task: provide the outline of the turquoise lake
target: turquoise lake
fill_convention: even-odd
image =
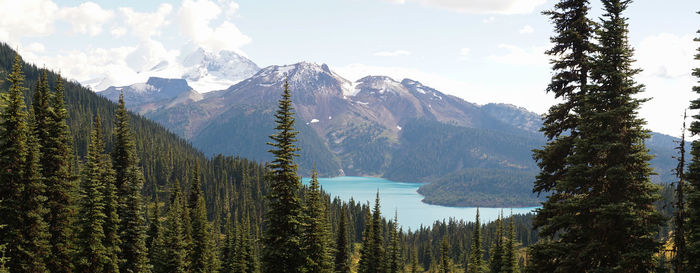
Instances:
[[[429,226],[436,221],[450,218],[461,219],[468,221],[474,221],[476,213],[476,207],[466,207],[458,208],[427,204],[422,202],[423,196],[416,192],[422,184],[416,183],[396,182],[381,178],[369,177],[336,177],[332,178],[322,178],[318,179],[324,191],[330,194],[332,198],[338,197],[346,201],[352,199],[362,202],[369,202],[373,206],[377,191],[379,191],[381,210],[384,217],[393,217],[394,211],[398,211],[398,222],[406,229],[415,230],[422,225]],[[502,208],[480,208],[480,216],[482,223],[496,220]],[[513,214],[523,214],[533,211],[536,207],[513,208]],[[504,215],[510,215],[510,208],[503,208]],[[308,185],[310,178],[302,178],[303,183]]]

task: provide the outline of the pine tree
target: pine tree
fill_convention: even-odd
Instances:
[[[397,217],[397,212],[395,211],[394,219],[390,224],[390,245],[387,255],[388,253],[387,273],[397,273],[401,271],[401,261],[400,260],[401,248],[399,240],[398,222]]]
[[[104,208],[105,220],[103,226],[105,236],[103,243],[108,260],[105,262],[104,273],[118,273],[121,253],[121,240],[119,236],[121,222],[118,213],[120,204],[115,183],[115,173],[111,163],[111,157],[103,151],[101,155],[101,167],[103,171],[101,180],[104,184],[103,190],[104,202]]]
[[[439,273],[449,273],[451,272],[449,255],[449,245],[446,238],[443,238],[441,245],[441,258],[440,262]]]
[[[672,235],[673,239],[673,244],[674,256],[672,260],[674,271],[681,273],[686,272],[687,255],[686,238],[685,226],[686,218],[686,209],[684,192],[685,194],[685,170],[686,166],[685,161],[685,142],[686,124],[685,122],[687,115],[684,110],[684,115],[681,138],[677,149],[679,154],[677,158],[678,160],[678,164],[675,171],[678,181],[676,184],[675,195],[676,200],[674,204],[676,210],[673,221],[674,226],[674,230]]]
[[[143,174],[139,166],[132,135],[128,123],[128,114],[124,102],[122,93],[120,97],[115,119],[114,145],[112,157],[114,164],[116,186],[118,190],[120,202],[119,208],[121,249],[121,254],[119,267],[122,272],[145,273],[150,272],[145,242],[146,233],[142,209],[141,192],[144,182]]]
[[[414,245],[414,247],[411,253],[411,258],[410,273],[418,273],[418,260],[417,249]]]
[[[40,156],[37,138],[30,132],[34,123],[33,116],[30,110],[29,119],[30,129],[27,133],[27,155],[24,161],[25,165],[23,173],[24,187],[21,196],[20,210],[23,212],[21,217],[22,221],[20,252],[22,256],[21,260],[23,272],[48,272],[45,262],[45,259],[50,253],[48,226],[44,220],[44,216],[48,211],[44,206],[46,201],[45,192],[45,186],[42,179],[39,163]]]
[[[192,246],[190,254],[191,268],[191,272],[214,272],[218,270],[210,260],[215,254],[209,230],[209,225],[206,212],[205,200],[201,188],[200,166],[197,161],[191,179],[192,182],[188,202],[188,206],[190,214],[190,218],[192,229]]]
[[[379,192],[377,192],[375,203],[372,214],[372,231],[369,238],[370,242],[369,257],[367,267],[368,273],[383,273],[385,269],[385,265],[384,258],[385,260],[384,240],[382,226],[382,221],[380,209],[380,203]]]
[[[4,257],[10,259],[6,264],[8,270],[14,271],[20,269],[21,255],[19,251],[22,214],[20,210],[20,196],[23,192],[24,178],[22,171],[25,166],[24,162],[27,156],[27,130],[25,104],[23,94],[24,88],[23,84],[24,78],[22,71],[22,62],[18,54],[16,55],[12,70],[7,80],[10,84],[9,92],[2,95],[3,105],[0,114],[0,167],[0,205],[0,226],[5,227],[0,230],[0,244],[5,246]]]
[[[515,231],[513,215],[511,210],[511,217],[510,215],[508,234],[507,238],[504,245],[504,252],[501,260],[503,264],[501,268],[500,272],[505,273],[513,273],[517,272],[517,266],[515,244]]]
[[[336,248],[334,264],[335,266],[335,273],[350,273],[349,258],[349,249],[347,229],[347,222],[346,218],[347,210],[347,206],[343,205],[341,209],[341,213],[338,225],[338,228],[336,236]]]
[[[691,145],[691,152],[692,158],[689,164],[686,176],[689,186],[687,197],[687,236],[687,263],[686,272],[696,272],[700,271],[700,140],[694,139]],[[700,132],[700,113],[693,116],[689,130],[692,136],[697,136]],[[690,109],[695,110],[700,109],[700,97],[691,101]],[[693,69],[692,75],[700,81],[700,67]],[[700,48],[699,46],[694,57],[695,60],[700,60]],[[692,87],[693,92],[700,94],[700,85]],[[700,43],[700,29],[697,37],[693,40]]]
[[[282,272],[301,272],[305,259],[296,252],[300,249],[301,222],[302,204],[298,196],[301,186],[300,180],[296,173],[298,165],[293,161],[300,149],[295,145],[297,132],[294,128],[294,116],[288,81],[284,83],[284,89],[275,118],[277,133],[270,136],[273,142],[267,143],[274,148],[269,151],[274,155],[274,159],[269,166],[271,170],[269,177],[269,189],[267,195],[268,209],[265,215],[266,231],[263,239],[264,245],[262,261],[263,261],[263,272],[273,273]]]
[[[533,191],[549,195],[534,219],[534,227],[539,229],[541,240],[531,248],[531,270],[539,272],[585,272],[591,270],[602,272],[647,272],[653,269],[652,255],[658,247],[653,235],[661,222],[658,213],[654,211],[652,204],[657,198],[658,188],[649,181],[651,170],[648,163],[650,159],[643,142],[648,135],[642,128],[644,122],[635,115],[643,100],[632,98],[643,89],[632,78],[638,71],[631,68],[632,52],[628,45],[626,23],[621,15],[629,1],[602,1],[606,12],[603,16],[601,29],[597,37],[600,44],[595,55],[590,44],[590,22],[586,17],[588,2],[568,0],[557,3],[558,12],[550,12],[558,36],[553,39],[555,45],[552,52],[555,74],[548,89],[569,104],[562,113],[560,104],[551,108],[542,129],[549,140],[543,150],[534,151],[540,170]]]
[[[372,257],[371,256],[372,243],[371,236],[373,233],[373,224],[371,216],[371,213],[368,209],[365,215],[365,222],[364,220],[365,226],[362,235],[362,242],[359,254],[358,268],[357,272],[362,273],[369,272],[369,261]]]
[[[496,230],[496,235],[493,244],[491,248],[490,259],[489,267],[491,272],[502,272],[504,265],[504,251],[505,253],[504,244],[504,234],[503,213],[502,210],[496,222],[497,227]]]
[[[236,271],[234,271],[235,257],[237,250],[236,243],[237,245],[237,236],[235,230],[238,228],[233,224],[231,223],[232,219],[231,215],[229,214],[227,215],[226,234],[226,239],[224,245],[221,249],[221,253],[222,267],[220,271],[222,273],[232,273]]]
[[[164,252],[160,258],[160,265],[154,273],[180,272],[186,272],[187,264],[187,246],[185,241],[183,221],[184,211],[183,213],[184,201],[180,189],[179,182],[174,181],[171,191],[171,197],[163,229],[163,246]]]
[[[50,242],[52,246],[51,255],[48,265],[51,272],[72,272],[73,266],[71,260],[72,228],[72,221],[74,214],[73,198],[75,189],[75,178],[71,171],[71,165],[73,153],[71,147],[72,141],[70,132],[67,123],[68,114],[65,108],[63,83],[60,74],[55,87],[55,92],[51,93],[49,87],[46,70],[44,70],[36,93],[38,105],[33,105],[37,123],[35,133],[41,148],[41,164],[42,174],[46,188],[48,214],[46,219],[51,235]],[[40,106],[45,108],[48,103],[48,108],[39,110]]]
[[[105,237],[103,226],[105,222],[104,199],[103,195],[104,189],[102,155],[104,149],[102,127],[99,117],[97,117],[94,123],[89,139],[87,160],[83,169],[84,173],[81,182],[77,225],[78,229],[77,243],[78,251],[75,265],[77,272],[104,272],[105,265],[109,259],[106,249],[103,244]]]
[[[483,254],[482,254],[481,231],[481,226],[480,221],[479,208],[477,208],[476,217],[472,238],[472,244],[470,252],[469,261],[466,270],[467,273],[479,273],[484,272],[482,261]]]
[[[165,239],[163,233],[162,224],[160,218],[157,195],[155,195],[155,200],[153,210],[149,222],[149,226],[145,243],[148,250],[148,258],[153,268],[152,272],[164,272],[163,269],[166,265],[164,260],[162,258],[165,251]]]
[[[312,171],[311,183],[307,195],[305,207],[303,231],[301,239],[303,254],[306,259],[304,267],[304,271],[310,273],[329,273],[333,271],[333,262],[331,254],[331,249],[329,245],[330,235],[329,227],[327,221],[326,209],[315,170]]]

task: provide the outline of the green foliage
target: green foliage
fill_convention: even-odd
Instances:
[[[387,264],[386,273],[399,273],[403,267],[401,257],[401,253],[402,251],[400,243],[398,223],[397,214],[395,211],[394,219],[389,224],[389,247],[387,251]]]
[[[597,37],[599,44],[594,55],[591,50],[578,52],[577,44],[585,49],[590,37],[590,22],[586,20],[587,2],[567,0],[557,3],[558,12],[550,12],[559,36],[553,38],[555,45],[550,53],[557,59],[554,63],[555,74],[550,85],[556,96],[563,96],[564,102],[551,108],[543,128],[550,141],[543,150],[534,151],[541,169],[534,187],[535,192],[548,194],[548,199],[538,211],[535,222],[542,237],[550,237],[531,249],[533,270],[543,272],[553,271],[648,272],[654,269],[653,256],[660,247],[654,236],[662,222],[661,218],[652,205],[658,198],[658,187],[649,180],[652,170],[649,166],[650,157],[643,141],[650,135],[641,127],[646,123],[636,115],[640,105],[645,100],[635,98],[643,87],[634,82],[634,77],[639,71],[632,68],[632,51],[628,44],[626,19],[622,15],[630,1],[603,1],[605,13]],[[586,69],[575,78],[560,78],[557,73],[571,75],[571,69]],[[567,60],[568,54],[580,54],[580,59]],[[564,35],[571,39],[557,40]],[[562,16],[559,12],[575,16]]]
[[[163,248],[164,252],[158,255],[158,260],[154,262],[154,273],[179,272],[185,272],[187,267],[187,246],[185,240],[183,221],[184,211],[184,201],[180,189],[180,185],[176,182],[171,185],[170,200],[163,229]]]
[[[690,186],[688,191],[687,200],[688,205],[687,216],[687,225],[688,243],[687,247],[688,253],[688,259],[687,272],[700,271],[700,259],[696,258],[700,256],[700,140],[692,140],[691,149],[692,158],[689,164],[687,172],[687,180]],[[692,136],[697,136],[700,132],[700,114],[694,114],[689,130]],[[700,109],[700,98],[696,98],[691,101],[690,109],[695,110]],[[700,67],[693,69],[692,75],[700,80]],[[700,60],[700,48],[699,46],[694,57],[695,60]],[[700,85],[692,87],[694,92],[700,94]],[[700,42],[700,35],[698,35],[693,41]]]
[[[24,184],[22,171],[25,166],[24,162],[27,156],[27,130],[25,104],[23,96],[24,89],[23,85],[24,77],[21,69],[22,65],[20,57],[16,55],[7,81],[10,85],[7,95],[2,97],[4,106],[0,114],[0,167],[0,182],[0,201],[0,226],[4,226],[0,231],[0,245],[6,245],[4,255],[10,260],[7,264],[8,270],[20,268],[21,258],[18,248],[21,243],[20,239],[22,211],[18,210],[20,206],[19,198],[22,193]]]
[[[440,264],[438,272],[441,273],[451,273],[451,261],[449,257],[449,244],[446,239],[447,238],[443,238],[441,245],[441,252],[440,250],[441,255]]]
[[[188,205],[192,230],[192,243],[189,254],[190,262],[190,268],[191,272],[215,272],[218,270],[211,258],[217,254],[213,249],[214,245],[211,239],[209,223],[207,219],[205,202],[203,194],[201,190],[200,165],[196,164],[192,174],[190,195],[189,196]]]
[[[296,173],[298,167],[294,161],[296,154],[300,149],[294,144],[298,132],[294,130],[294,116],[288,82],[285,82],[285,87],[275,117],[277,133],[269,137],[274,142],[269,143],[273,148],[270,152],[275,156],[269,167],[271,171],[269,175],[268,210],[265,216],[266,230],[264,238],[263,265],[263,272],[301,272],[305,260],[303,256],[297,255],[297,251],[301,249],[301,221],[302,205],[298,195],[301,185],[300,180]]]
[[[483,257],[482,250],[482,240],[481,226],[479,212],[478,207],[477,209],[476,220],[473,226],[472,243],[468,263],[466,267],[466,273],[479,273],[484,272],[485,265],[482,261]]]
[[[342,206],[340,215],[336,234],[335,249],[334,261],[335,273],[350,273],[350,267],[349,263],[350,253],[347,230],[347,206]]]
[[[312,171],[311,183],[306,198],[303,228],[301,237],[302,251],[305,259],[304,271],[310,273],[328,273],[333,272],[333,259],[331,253],[329,224],[327,222],[326,206],[325,206],[316,172]]]
[[[76,223],[78,228],[77,245],[78,246],[77,257],[75,264],[77,272],[105,272],[105,264],[109,262],[110,258],[104,245],[105,235],[103,227],[105,222],[104,185],[104,171],[102,161],[104,149],[101,120],[97,117],[94,124],[90,138],[90,144],[88,148],[87,162],[83,168],[83,176],[81,181],[80,190],[78,218]]]
[[[504,234],[503,215],[502,210],[496,222],[497,227],[495,239],[491,248],[490,259],[489,267],[491,272],[502,272],[505,266],[504,256],[505,252],[504,243]]]

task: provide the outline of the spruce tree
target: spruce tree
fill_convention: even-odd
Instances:
[[[504,252],[501,260],[502,266],[500,272],[505,273],[515,273],[517,270],[517,263],[516,258],[517,258],[515,250],[515,228],[513,216],[511,210],[511,214],[509,222],[509,227],[508,231],[507,238],[504,245]]]
[[[104,184],[103,191],[105,220],[103,226],[105,236],[103,243],[108,259],[105,263],[104,270],[105,273],[116,273],[120,272],[119,267],[121,251],[121,240],[119,236],[121,222],[118,213],[120,204],[116,186],[114,170],[111,163],[111,156],[103,152],[101,155],[102,181]]]
[[[439,273],[449,273],[451,272],[449,255],[449,245],[445,236],[442,240],[441,245],[441,257],[440,262]]]
[[[92,131],[89,138],[88,152],[80,187],[79,207],[77,225],[78,229],[77,246],[76,271],[85,273],[94,272],[104,272],[105,265],[110,258],[104,245],[105,235],[103,227],[106,217],[104,209],[104,189],[102,155],[104,149],[102,127],[99,117],[97,117],[93,125]]]
[[[535,151],[535,157],[541,170],[535,182],[534,192],[549,195],[534,219],[534,227],[539,229],[541,240],[531,248],[531,270],[539,272],[584,272],[592,270],[603,272],[647,272],[653,269],[652,255],[658,247],[653,235],[662,220],[651,204],[657,199],[658,188],[648,180],[652,170],[647,163],[650,159],[643,141],[649,134],[641,128],[645,122],[636,116],[639,106],[644,100],[634,98],[643,88],[632,80],[637,71],[631,68],[632,52],[628,45],[626,19],[621,15],[629,1],[602,1],[605,8],[601,29],[598,34],[599,46],[594,55],[590,42],[590,23],[586,17],[588,1],[568,1],[557,3],[558,11],[550,13],[559,37],[552,38],[556,45],[550,53],[554,58],[554,76],[548,90],[553,91],[553,86],[564,92],[563,98],[555,89],[555,95],[571,105],[562,115],[558,104],[550,109],[542,129],[549,140],[543,150]],[[572,77],[564,78],[557,75],[567,75]]]
[[[278,132],[270,136],[272,142],[268,143],[274,148],[270,151],[275,157],[269,166],[270,170],[269,179],[269,189],[266,197],[268,202],[267,210],[265,216],[266,231],[263,240],[264,247],[262,260],[263,272],[273,273],[282,272],[301,272],[306,257],[297,254],[301,246],[300,238],[301,232],[301,222],[302,204],[298,196],[301,186],[300,180],[296,172],[299,166],[293,161],[300,149],[295,145],[297,132],[294,128],[294,116],[289,85],[286,80],[282,97],[279,101],[279,106],[274,116],[277,125],[275,129]]]
[[[45,258],[50,255],[50,251],[48,225],[44,220],[44,216],[48,211],[44,206],[46,201],[45,192],[45,186],[43,183],[39,162],[40,157],[38,142],[35,136],[31,133],[34,122],[33,115],[30,109],[29,120],[29,130],[26,137],[27,141],[27,152],[24,160],[25,166],[22,174],[24,183],[20,201],[20,211],[22,211],[21,221],[21,241],[19,250],[22,257],[17,261],[21,263],[21,270],[16,271],[29,272],[48,272],[45,262]]]
[[[687,258],[687,272],[696,272],[700,271],[700,140],[696,139],[692,141],[690,153],[692,158],[689,164],[686,176],[689,186],[687,197]],[[694,114],[689,130],[692,136],[697,136],[700,132],[700,114]],[[700,109],[700,97],[691,101],[690,109],[695,110]],[[700,83],[700,67],[693,69],[692,75],[696,77]],[[700,60],[700,48],[699,46],[694,57],[695,60]],[[694,92],[700,94],[700,84],[691,88]],[[693,41],[700,42],[700,29],[697,36]]]
[[[687,115],[684,110],[684,115],[681,138],[679,142],[679,146],[675,148],[678,150],[678,164],[675,171],[676,176],[678,180],[676,183],[674,208],[677,208],[673,218],[674,230],[672,235],[674,256],[672,260],[674,271],[681,273],[686,272],[687,254],[685,224],[687,216],[686,217],[685,190],[685,172],[686,164],[685,155],[686,151],[685,147],[686,119]]]
[[[504,232],[503,215],[502,210],[496,222],[496,233],[493,244],[491,248],[490,259],[489,267],[491,272],[501,272],[504,267],[504,239]]]
[[[397,217],[397,212],[395,211],[394,219],[390,224],[390,235],[389,239],[390,245],[388,252],[387,272],[390,273],[397,273],[401,271],[401,248],[399,240],[398,222]]]
[[[164,252],[160,258],[161,262],[155,273],[178,272],[186,272],[187,264],[187,246],[185,241],[183,221],[184,212],[183,211],[184,203],[179,184],[176,180],[172,185],[170,201],[163,229],[163,246]]]
[[[309,189],[307,193],[305,208],[303,230],[301,239],[303,255],[306,259],[304,267],[304,271],[310,273],[329,273],[333,271],[333,262],[331,254],[331,248],[329,244],[330,238],[330,233],[327,221],[326,209],[315,170],[313,170]]]
[[[23,190],[25,176],[21,173],[25,166],[24,162],[27,156],[27,117],[23,92],[25,88],[23,84],[24,78],[22,71],[22,62],[18,54],[16,55],[12,70],[7,80],[11,84],[8,92],[2,94],[3,105],[0,114],[0,203],[0,226],[5,227],[0,230],[0,244],[5,246],[4,257],[10,260],[5,264],[8,270],[13,271],[20,269],[21,255],[19,251],[22,214],[20,210],[20,196]]]
[[[116,186],[118,190],[120,202],[119,211],[120,224],[121,254],[119,267],[122,272],[145,273],[150,272],[145,242],[146,234],[144,217],[142,211],[141,190],[144,183],[144,177],[138,163],[133,137],[130,130],[128,120],[128,114],[124,102],[123,95],[121,93],[117,110],[115,114],[114,144],[112,157],[114,164]]]
[[[373,224],[371,216],[371,213],[368,209],[365,215],[365,224],[364,229],[362,235],[362,242],[360,250],[359,249],[358,273],[364,273],[369,272],[369,267],[368,269],[370,259],[372,259],[371,255],[372,243],[371,236],[373,233]]]
[[[191,180],[192,182],[188,202],[188,206],[190,214],[190,218],[192,229],[192,245],[190,254],[189,254],[191,263],[190,268],[192,272],[214,272],[218,270],[210,259],[215,255],[209,229],[209,225],[207,217],[205,201],[201,186],[200,167],[198,161],[193,171]]]
[[[48,214],[46,218],[51,236],[50,242],[52,246],[51,255],[48,263],[50,271],[58,273],[65,272],[72,272],[73,268],[71,248],[73,231],[71,230],[74,213],[73,197],[75,189],[74,176],[71,172],[71,165],[73,154],[71,147],[72,139],[67,123],[68,114],[65,108],[63,81],[59,75],[55,88],[55,92],[50,92],[46,69],[44,70],[36,93],[38,105],[33,105],[36,119],[35,135],[39,141],[41,152],[41,164],[42,174],[46,188]]]
[[[146,241],[146,247],[148,250],[148,259],[152,266],[154,272],[163,272],[163,268],[165,267],[165,262],[162,258],[165,251],[163,230],[159,211],[157,194],[156,194],[152,213],[149,222]]]
[[[369,253],[369,257],[370,257],[367,268],[369,273],[380,273],[384,272],[386,268],[384,260],[386,255],[384,248],[384,239],[382,225],[382,221],[380,209],[380,203],[379,192],[377,192],[375,203],[372,214],[372,232],[369,239],[371,241]]]
[[[466,271],[468,273],[479,273],[484,272],[484,266],[482,262],[482,258],[483,256],[482,252],[481,233],[481,226],[480,221],[479,208],[477,208],[476,216],[476,220],[475,220],[472,238],[472,244],[470,252],[468,266],[467,264]]]
[[[336,236],[336,247],[334,263],[335,269],[335,273],[350,273],[349,256],[349,246],[347,230],[347,207],[344,203],[341,209],[341,213],[338,225],[338,228]]]
[[[411,258],[410,273],[418,273],[418,260],[417,247],[414,246],[411,252]]]

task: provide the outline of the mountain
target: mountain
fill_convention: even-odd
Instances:
[[[167,108],[180,104],[201,100],[203,96],[189,86],[186,80],[182,79],[168,79],[152,77],[145,83],[138,83],[127,86],[115,87],[110,87],[98,94],[116,102],[123,92],[125,103],[130,106],[130,110],[143,114],[154,111],[163,107]]]
[[[298,144],[302,149],[299,161],[301,174],[309,175],[313,166],[324,176],[348,175],[379,176],[398,181],[433,183],[420,189],[428,202],[445,205],[475,205],[485,202],[473,196],[487,193],[476,189],[485,185],[469,184],[463,177],[472,175],[472,180],[505,187],[503,191],[493,192],[489,196],[495,200],[509,200],[508,206],[525,206],[536,205],[538,199],[522,187],[507,187],[508,183],[516,183],[512,176],[523,175],[531,183],[538,169],[532,158],[532,149],[542,146],[546,141],[539,131],[541,120],[540,116],[523,108],[505,104],[478,105],[438,91],[415,80],[405,79],[398,81],[386,76],[368,76],[352,82],[333,72],[327,65],[302,62],[296,64],[263,68],[252,76],[224,90],[207,93],[198,100],[187,100],[180,103],[142,103],[126,104],[188,140],[207,155],[236,155],[263,161],[271,160],[266,143],[274,125],[273,117],[285,80],[289,80],[297,120],[296,127],[300,132]],[[655,135],[655,141],[648,142],[651,152],[662,155],[653,160],[651,165],[660,169],[674,164],[667,151],[669,145],[673,145],[672,138]],[[669,181],[670,176],[663,175],[655,177],[655,181]],[[185,88],[172,88],[180,91],[162,92],[166,94],[181,94]],[[139,90],[122,88],[124,92],[135,93]],[[474,188],[474,192],[464,192],[464,188]],[[455,195],[464,195],[462,199]]]
[[[232,51],[223,50],[216,53],[207,51],[199,47],[198,49],[184,57],[181,62],[185,69],[181,78],[186,80],[196,89],[204,92],[224,89],[255,74],[260,68],[253,62],[247,58]]]

